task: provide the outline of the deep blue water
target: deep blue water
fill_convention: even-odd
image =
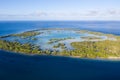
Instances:
[[[89,30],[98,31],[106,33],[110,33],[118,35],[120,35],[120,21],[0,21],[0,35],[4,35],[13,33],[17,33],[25,31],[37,29],[42,28],[69,28],[84,29]]]
[[[81,59],[71,58],[63,57],[45,56],[28,56],[17,54],[12,53],[8,52],[1,51],[0,54],[0,80],[120,80],[120,61],[113,61],[97,60]]]
[[[0,51],[0,80],[120,80],[120,61],[116,61],[100,60],[82,59],[72,58],[64,57],[46,56],[32,56],[24,55],[16,53],[12,53],[3,51]],[[4,35],[21,32],[28,30],[30,30],[40,28],[72,28],[85,29],[107,33],[112,33],[118,35],[120,35],[120,22],[96,22],[93,21],[89,22],[49,22],[31,21],[27,21],[23,22],[23,21],[20,22],[16,21],[18,22],[13,21],[9,22],[2,21],[1,23],[0,21],[0,35]]]

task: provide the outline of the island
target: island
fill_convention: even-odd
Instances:
[[[47,55],[62,56],[66,56],[84,58],[93,58],[97,59],[102,58],[102,59],[115,58],[117,57],[118,59],[120,56],[120,36],[115,35],[111,34],[107,34],[99,32],[90,31],[86,30],[66,29],[62,29],[54,28],[56,29],[52,28],[54,29],[40,29],[29,31],[24,32],[20,33],[6,35],[4,36],[0,36],[0,49],[3,50],[10,51],[18,53],[29,54]]]

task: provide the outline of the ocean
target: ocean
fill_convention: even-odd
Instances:
[[[29,55],[25,55],[17,53],[8,52],[0,50],[0,80],[120,80],[120,61],[109,60],[105,60],[85,59],[73,58],[67,57],[51,56]],[[71,28],[87,30],[103,32],[103,33],[107,33],[111,34],[120,35],[120,22],[118,21],[1,21],[0,24],[0,36],[5,35],[22,32],[32,30],[43,28]]]
[[[106,33],[117,34],[115,35],[120,35],[120,21],[0,21],[0,35],[5,35],[9,34],[22,32],[36,29],[45,28],[69,28],[80,29],[87,30],[98,31]]]

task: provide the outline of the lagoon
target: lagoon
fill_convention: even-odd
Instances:
[[[0,51],[0,80],[46,80],[50,79],[55,80],[97,80],[120,80],[120,73],[119,75],[120,69],[120,62],[119,60],[113,61],[115,60],[109,60],[85,59],[66,57],[50,56],[30,55],[26,55],[15,53],[3,51]],[[3,21],[1,22],[0,23],[0,35],[2,36],[10,34],[14,34],[32,30],[35,30],[40,28],[44,29],[42,28],[64,28],[62,27],[81,29],[85,30],[96,31],[106,33],[111,33],[116,35],[120,35],[119,31],[120,31],[119,25],[120,27],[120,22],[109,21],[105,22],[104,21],[100,22],[96,21],[91,22],[87,21],[88,22],[82,21],[83,22],[77,21],[69,22],[68,20],[67,22],[61,21],[52,21],[54,22],[44,21],[20,21]],[[40,36],[35,36],[38,37],[42,37]],[[46,36],[41,36],[44,37]]]
[[[1,39],[6,40],[12,42],[16,41],[22,43],[29,43],[34,44],[38,46],[40,46],[41,49],[46,50],[46,49],[49,50],[59,50],[57,51],[63,50],[60,47],[56,48],[52,48],[56,45],[61,43],[64,44],[65,44],[67,50],[69,50],[73,49],[72,46],[69,45],[73,42],[93,41],[97,41],[110,40],[115,40],[114,36],[112,39],[112,37],[110,38],[107,36],[103,34],[101,35],[93,34],[87,31],[70,29],[71,28],[67,29],[61,28],[53,29],[55,28],[49,29],[49,28],[47,29],[39,29],[32,31],[28,32],[31,33],[41,33],[37,35],[24,37],[24,33],[27,33],[25,32],[24,31],[23,36],[21,35],[22,33],[18,33],[18,36],[15,34],[14,33],[12,37],[12,35],[10,36],[4,37]],[[17,36],[14,36],[15,35]],[[20,35],[22,36],[19,36]]]

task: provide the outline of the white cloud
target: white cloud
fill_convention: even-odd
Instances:
[[[104,11],[96,10],[91,10],[87,11],[75,12],[37,12],[26,14],[0,14],[0,19],[8,19],[6,18],[13,19],[29,19],[33,20],[31,19],[44,20],[120,20],[120,10],[102,10]]]

